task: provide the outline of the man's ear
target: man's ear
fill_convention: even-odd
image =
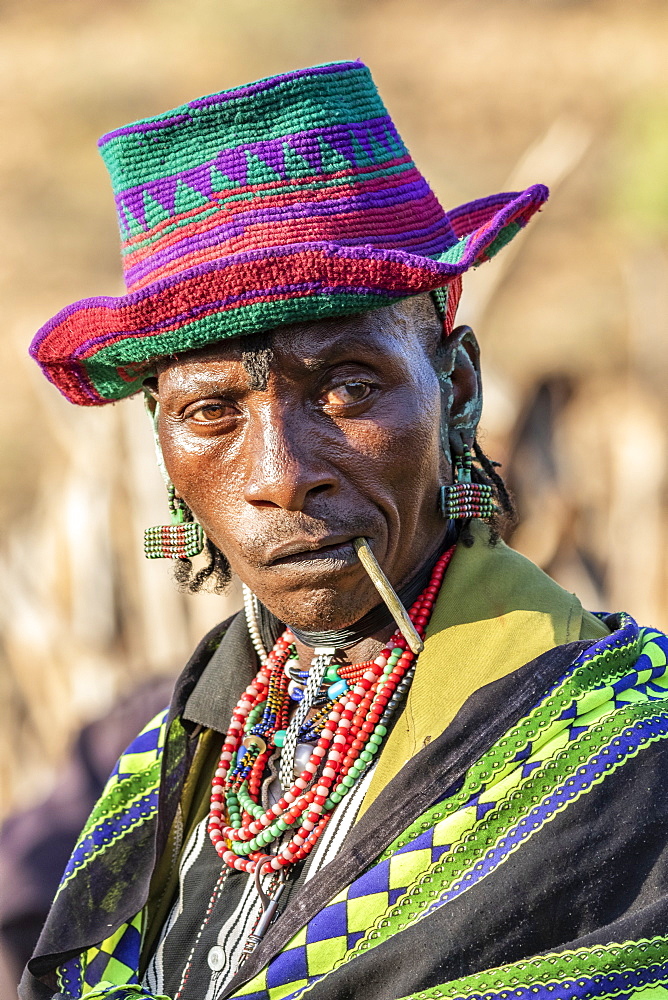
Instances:
[[[145,394],[148,394],[156,400],[158,396],[158,381],[157,376],[150,376],[145,379],[142,384],[142,388]]]
[[[482,388],[480,370],[479,346],[475,335],[470,327],[463,325],[455,328],[447,339],[443,359],[445,363],[439,374],[442,395],[444,431],[447,427],[450,450],[456,454],[462,454],[464,444],[471,446],[475,437],[482,410]]]

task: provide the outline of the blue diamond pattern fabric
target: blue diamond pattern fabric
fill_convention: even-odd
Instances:
[[[347,930],[346,907],[345,902],[340,902],[321,911],[312,918],[306,929],[306,940],[309,944],[346,934]]]
[[[305,980],[308,975],[306,952],[306,945],[283,950],[271,964],[268,970],[266,982],[269,992],[275,987],[282,986],[286,981],[291,982]]]

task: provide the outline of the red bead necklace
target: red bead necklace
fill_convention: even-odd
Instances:
[[[293,649],[294,637],[288,628],[276,642],[261,669],[245,691],[234,710],[212,785],[208,830],[210,839],[223,862],[232,869],[253,873],[279,871],[305,858],[315,845],[336,806],[370,766],[387,733],[387,725],[409,685],[415,658],[398,629],[374,661],[343,667],[338,673],[353,686],[331,704],[321,734],[305,767],[282,797],[266,811],[259,802],[265,766],[278,744],[274,738],[287,727],[290,702],[285,664]],[[454,551],[453,546],[438,559],[427,586],[409,610],[410,619],[423,639],[447,567]],[[272,855],[266,849],[280,841],[283,845]]]

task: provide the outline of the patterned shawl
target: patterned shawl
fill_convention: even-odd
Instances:
[[[450,726],[400,771],[349,834],[340,854],[297,894],[232,982],[225,996],[250,1000],[449,998],[453,1000],[570,1000],[638,997],[642,1000],[668,1000],[668,638],[622,615],[607,620],[613,634],[594,643],[579,642],[557,647],[472,695]],[[152,869],[156,839],[171,821],[194,743],[173,711],[153,721],[124,754],[76,848],[20,995],[25,1000],[87,997],[92,1000],[156,1000],[137,983],[147,890],[144,875],[132,880],[127,873]],[[221,640],[221,628],[200,647],[199,661]],[[185,674],[181,696],[192,688],[197,668]]]

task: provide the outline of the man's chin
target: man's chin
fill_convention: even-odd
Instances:
[[[276,579],[277,587],[258,587],[255,592],[264,605],[280,620],[303,631],[337,630],[348,627],[359,620],[379,602],[378,595],[363,570],[351,572],[351,567],[327,567],[323,565],[320,572],[314,572],[312,566],[304,567],[303,571],[291,575],[289,584],[280,585],[278,575]]]

